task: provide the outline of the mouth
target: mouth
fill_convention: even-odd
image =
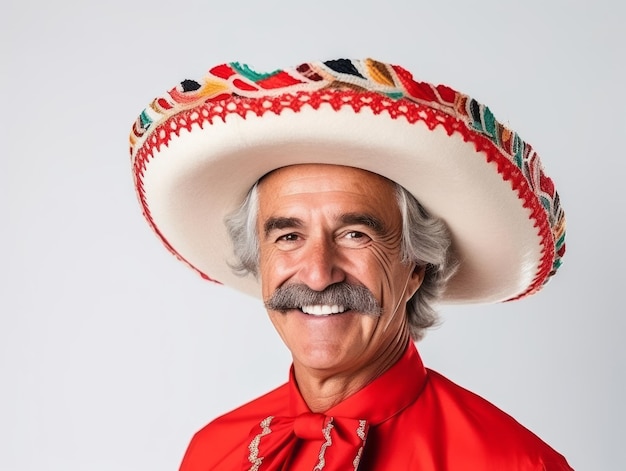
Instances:
[[[306,305],[299,308],[304,314],[316,316],[327,316],[344,313],[349,310],[342,305]]]

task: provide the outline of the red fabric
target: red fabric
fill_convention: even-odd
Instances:
[[[310,457],[318,464],[327,464],[326,469],[334,469],[339,470],[354,469],[353,463],[361,456],[368,428],[367,421],[341,417],[330,417],[326,415],[305,412],[294,417],[275,417],[271,416],[252,428],[250,432],[248,443],[252,445],[252,449],[249,445],[241,470],[253,469],[256,464],[263,470],[272,471],[285,469],[284,464],[298,460],[294,455],[300,446],[301,441],[315,443],[315,447],[310,447],[314,451],[317,446],[317,457]]]
[[[468,471],[537,470],[546,471],[572,470],[564,458],[509,416],[485,400],[451,382],[437,373],[424,368],[414,345],[410,343],[401,360],[372,383],[322,415],[311,413],[299,393],[292,374],[288,383],[265,395],[213,421],[193,437],[179,471],[288,470],[316,470],[341,471],[357,469],[361,471],[387,470],[436,471],[456,470]]]

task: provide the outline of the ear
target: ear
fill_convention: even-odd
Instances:
[[[420,287],[423,282],[425,275],[425,265],[421,265],[415,264],[411,273],[410,273],[405,294],[406,298],[406,302],[415,294]]]

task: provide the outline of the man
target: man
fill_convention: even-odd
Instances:
[[[150,225],[173,253],[204,276],[262,297],[271,321],[294,358],[289,383],[213,421],[194,436],[180,470],[381,470],[571,470],[564,458],[496,407],[423,366],[414,344],[435,321],[433,302],[493,302],[524,297],[537,291],[557,269],[564,251],[564,218],[553,184],[543,173],[537,155],[519,137],[499,124],[485,107],[447,87],[417,82],[402,68],[373,61],[336,61],[300,65],[297,69],[260,74],[236,63],[214,67],[202,82],[185,81],[142,113],[130,138],[138,196]]]

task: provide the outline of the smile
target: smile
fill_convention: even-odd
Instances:
[[[300,308],[302,312],[306,314],[318,316],[322,316],[336,314],[345,312],[346,308],[342,305],[307,305]]]

